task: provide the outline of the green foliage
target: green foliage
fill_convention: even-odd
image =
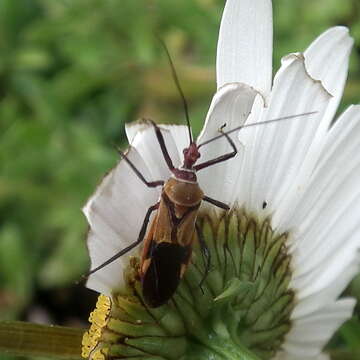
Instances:
[[[183,123],[183,114],[180,100],[171,78],[164,54],[153,34],[159,34],[168,44],[189,101],[195,132],[200,131],[215,85],[215,58],[217,33],[224,0],[171,0],[114,0],[0,0],[0,266],[0,319],[17,318],[29,305],[37,290],[60,288],[75,281],[87,269],[88,261],[85,242],[86,224],[80,209],[104,173],[116,163],[117,157],[112,144],[126,145],[124,134],[124,123],[145,116],[160,122]],[[342,106],[359,101],[360,85],[360,41],[359,0],[275,0],[274,5],[275,27],[275,66],[279,66],[279,58],[288,52],[302,50],[322,31],[331,26],[341,24],[349,26],[356,42],[351,61],[351,71]],[[347,328],[344,342],[352,346],[351,328]]]

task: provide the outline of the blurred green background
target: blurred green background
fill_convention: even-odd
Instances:
[[[96,295],[75,282],[87,269],[89,263],[85,245],[86,223],[80,210],[103,174],[115,164],[118,158],[113,143],[125,147],[124,124],[146,115],[158,122],[183,123],[183,108],[171,77],[165,55],[153,34],[158,33],[169,47],[190,105],[190,111],[195,133],[199,131],[215,88],[215,59],[217,35],[224,0],[56,0],[0,0],[0,303],[0,319],[18,319],[84,326],[89,312],[94,305]],[[340,24],[348,26],[356,42],[352,55],[349,78],[341,108],[360,100],[360,0],[274,0],[274,67],[278,69],[281,56],[293,51],[302,51],[318,35],[328,27]],[[338,352],[355,350],[359,346],[360,328],[358,320],[359,308],[356,315],[334,338],[331,346]],[[356,279],[346,292],[360,299],[360,281]],[[342,359],[354,357],[341,355]]]

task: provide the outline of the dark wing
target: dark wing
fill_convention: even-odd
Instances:
[[[142,278],[142,286],[144,299],[149,307],[157,307],[166,303],[173,295],[179,285],[182,265],[186,265],[189,257],[190,251],[189,247],[186,247],[166,242],[157,243],[153,241],[150,245],[151,263]]]

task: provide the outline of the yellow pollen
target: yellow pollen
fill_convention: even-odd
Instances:
[[[95,310],[90,314],[89,319],[91,324],[90,328],[84,335],[82,341],[82,357],[86,359],[90,358],[93,360],[105,360],[107,351],[107,349],[98,349],[94,350],[98,344],[102,333],[102,329],[106,326],[111,308],[111,302],[110,298],[104,295],[99,295]]]

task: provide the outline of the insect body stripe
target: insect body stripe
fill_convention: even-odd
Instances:
[[[169,211],[169,213],[172,225],[171,234],[171,242],[176,244],[179,243],[178,238],[177,239],[178,230],[182,223],[188,218],[190,214],[199,209],[200,203],[197,205],[188,208],[181,217],[177,217],[175,208],[176,206],[169,198],[164,192],[162,195],[162,199],[163,199]]]

